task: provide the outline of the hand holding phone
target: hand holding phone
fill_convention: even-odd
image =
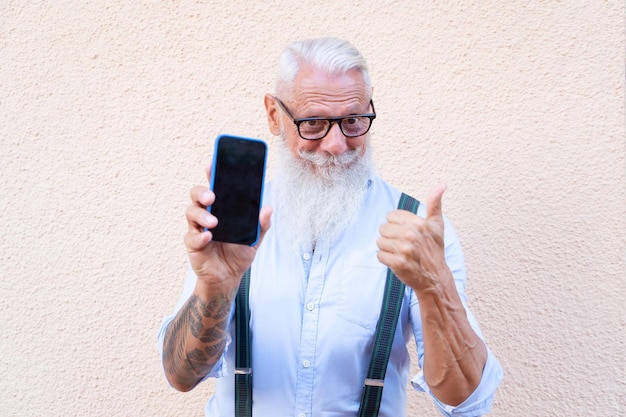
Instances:
[[[218,219],[218,225],[211,229],[214,241],[248,245],[252,246],[258,241],[260,232],[259,217],[263,193],[267,147],[266,143],[260,140],[229,135],[221,135],[216,138],[211,177],[211,189],[215,195],[215,202],[206,209]]]

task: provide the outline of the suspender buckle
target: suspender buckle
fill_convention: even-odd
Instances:
[[[236,375],[251,375],[252,373],[252,369],[250,368],[235,368],[234,373]]]
[[[372,379],[366,378],[365,381],[365,386],[369,386],[382,387],[384,386],[384,380],[382,379]]]

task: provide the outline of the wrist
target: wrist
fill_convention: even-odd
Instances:
[[[198,276],[194,292],[199,296],[206,300],[210,300],[226,302],[232,302],[236,296],[241,278],[203,277]]]
[[[454,282],[454,279],[450,271],[447,267],[441,268],[435,273],[430,273],[427,278],[420,281],[421,285],[417,288],[413,288],[414,291],[417,297],[420,302],[428,298],[448,299],[455,298],[458,296]]]

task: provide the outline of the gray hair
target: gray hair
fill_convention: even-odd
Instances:
[[[339,74],[344,74],[352,70],[357,70],[361,72],[367,89],[367,93],[371,96],[372,92],[371,82],[366,61],[359,51],[348,42],[342,39],[331,37],[297,41],[287,46],[281,54],[279,60],[277,73],[276,94],[280,96],[288,92],[301,67],[305,65],[309,65],[317,69],[325,71],[330,75]]]

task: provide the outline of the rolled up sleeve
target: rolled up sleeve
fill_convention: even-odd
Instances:
[[[501,366],[490,350],[488,348],[488,354],[480,383],[471,395],[462,403],[456,406],[450,406],[438,400],[431,392],[424,378],[423,372],[419,372],[411,381],[412,386],[417,390],[428,393],[433,399],[435,404],[444,415],[457,417],[460,416],[469,417],[480,416],[490,412],[496,389],[499,385],[503,377],[503,371]]]

